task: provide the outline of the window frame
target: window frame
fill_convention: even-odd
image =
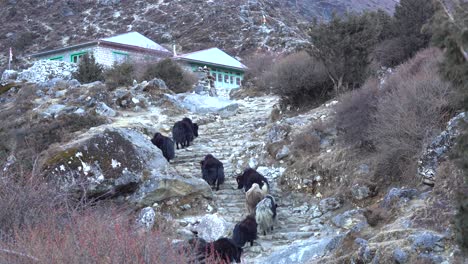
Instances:
[[[79,58],[83,56],[83,55],[88,53],[88,51],[80,51],[82,52],[78,52],[70,54],[70,62],[75,63],[79,64],[77,63],[79,63]],[[78,58],[76,62],[73,61],[73,58],[76,57]]]
[[[57,56],[49,58],[48,60],[63,61],[64,57],[62,54],[61,56]]]

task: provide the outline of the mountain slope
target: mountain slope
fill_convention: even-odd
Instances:
[[[348,11],[358,11],[381,8],[392,13],[395,0],[355,0],[351,1],[339,0],[172,0],[127,1],[111,0],[61,1],[57,0],[31,1],[5,0],[0,2],[0,21],[3,26],[0,29],[0,46],[4,47],[0,56],[0,62],[5,63],[8,46],[14,47],[15,55],[28,54],[46,49],[51,49],[130,31],[137,31],[170,48],[174,42],[185,52],[215,46],[223,49],[234,55],[246,55],[258,49],[265,49],[277,51],[290,50],[307,42],[305,31],[306,26],[313,18],[326,19],[334,12],[338,14]]]

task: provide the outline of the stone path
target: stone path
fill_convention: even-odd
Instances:
[[[227,221],[233,225],[243,219],[246,214],[244,190],[238,190],[235,178],[237,166],[233,163],[242,158],[248,150],[264,144],[264,132],[261,128],[265,126],[273,106],[278,101],[273,97],[262,97],[239,101],[239,112],[235,116],[224,118],[217,117],[216,121],[200,125],[199,136],[188,149],[176,150],[176,157],[172,164],[181,175],[195,175],[201,178],[200,162],[206,154],[212,154],[224,164],[226,179],[220,190],[214,193],[214,209]],[[271,179],[272,187],[272,193],[280,206],[278,210],[278,221],[273,232],[265,236],[261,235],[252,248],[248,245],[244,246],[243,263],[265,263],[262,259],[290,244],[295,241],[309,238],[313,236],[320,237],[319,231],[322,225],[316,221],[312,223],[311,213],[304,213],[308,210],[301,210],[301,205],[307,198],[300,195],[283,193]],[[193,120],[199,122],[208,117],[192,115]],[[309,197],[308,204],[312,201]]]

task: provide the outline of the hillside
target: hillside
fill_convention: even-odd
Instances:
[[[234,55],[244,55],[258,49],[266,49],[278,51],[291,50],[307,42],[304,31],[308,22],[315,18],[327,20],[334,11],[338,14],[348,11],[361,11],[367,9],[373,10],[379,8],[392,12],[396,0],[355,0],[351,1],[337,0],[257,0],[242,0],[238,1],[230,0],[215,1],[209,0],[187,0],[169,1],[165,0],[135,1],[106,0],[66,1],[50,0],[37,2],[10,0],[0,2],[0,46],[5,47],[13,46],[15,56],[79,43],[85,41],[129,31],[138,31],[169,48],[175,42],[185,52],[215,46],[223,49]],[[0,65],[6,62],[7,48],[0,55]],[[263,14],[267,23],[263,26]]]

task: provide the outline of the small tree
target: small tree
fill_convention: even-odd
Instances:
[[[309,33],[313,46],[309,51],[312,56],[323,62],[328,76],[333,83],[334,89],[337,92],[351,88],[359,87],[365,80],[367,76],[367,68],[370,63],[369,55],[375,45],[378,41],[383,31],[383,22],[378,20],[384,16],[378,13],[365,13],[361,15],[351,14],[346,14],[343,19],[334,15],[330,23],[314,23],[310,28]]]
[[[144,74],[142,79],[149,80],[155,78],[159,78],[163,80],[166,84],[168,88],[177,93],[185,92],[191,89],[197,78],[191,74],[183,69],[179,64],[170,59],[164,59],[155,64],[149,65]]]
[[[108,87],[112,89],[114,89],[120,86],[128,85],[132,84],[134,77],[134,68],[133,64],[126,62],[120,64],[114,63],[113,67],[105,71],[104,76],[105,74],[105,81]]]
[[[78,70],[73,75],[73,77],[82,83],[88,83],[96,81],[101,81],[104,79],[103,76],[103,66],[98,63],[97,63],[93,54],[89,55],[87,52],[86,54],[84,54],[80,61],[78,65]]]
[[[431,38],[431,32],[422,28],[430,21],[435,11],[434,6],[432,1],[424,0],[401,0],[395,7],[394,20],[394,30],[399,40],[400,46],[404,53],[401,59],[400,63],[414,56],[416,52],[428,46]]]

